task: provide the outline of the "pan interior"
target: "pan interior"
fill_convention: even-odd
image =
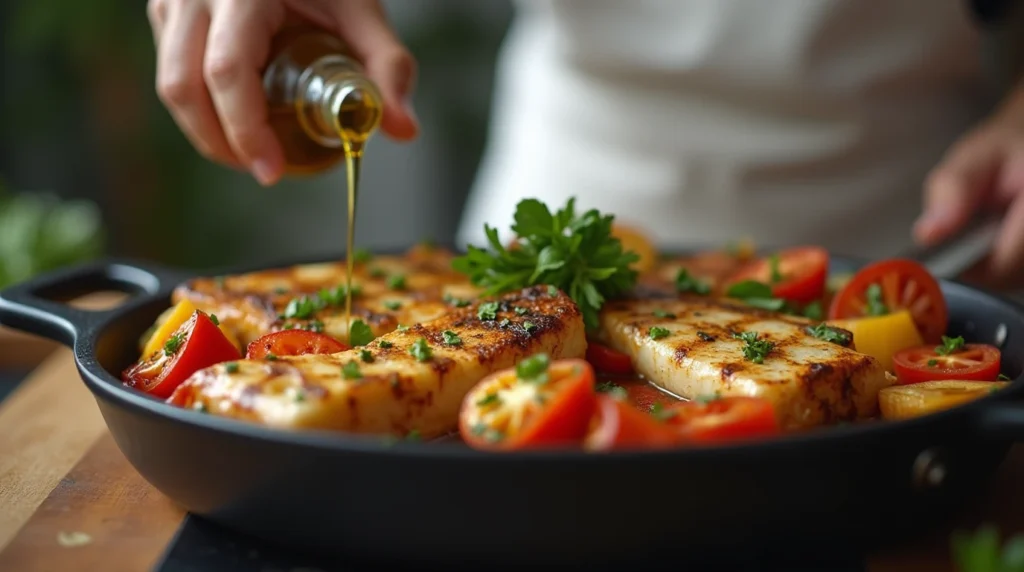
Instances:
[[[1016,380],[1024,368],[1024,311],[1010,302],[970,287],[955,282],[943,282],[942,287],[948,303],[950,320],[948,331],[951,336],[962,335],[968,342],[987,343],[1000,348],[1002,352],[1002,373]],[[108,375],[99,377],[102,383],[118,386],[120,391],[133,391],[120,385],[120,373],[137,360],[140,349],[140,340],[158,317],[171,303],[169,297],[152,299],[140,305],[115,311],[115,317],[95,332],[91,332],[95,359]],[[833,258],[832,272],[845,272],[856,268],[857,263],[844,259]]]

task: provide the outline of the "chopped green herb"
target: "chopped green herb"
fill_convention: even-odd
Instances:
[[[511,320],[507,318],[505,318],[499,323],[499,327],[504,328],[506,328],[511,325]]]
[[[278,356],[277,356],[273,353],[267,353],[264,359],[267,361],[276,361],[278,360]]]
[[[851,335],[846,331],[822,323],[816,326],[809,326],[805,328],[805,331],[812,336],[823,341],[834,343],[841,346],[848,347],[851,341]]]
[[[226,373],[231,374],[239,372],[239,365],[235,362],[230,362],[225,365],[225,369]]]
[[[668,336],[672,333],[668,329],[661,327],[655,326],[650,328],[649,333],[649,337],[655,340],[663,338]]]
[[[571,296],[582,313],[587,328],[592,330],[598,326],[598,313],[606,300],[626,293],[635,285],[639,273],[630,267],[640,259],[636,253],[623,250],[621,241],[612,233],[613,216],[590,210],[580,215],[575,212],[575,199],[570,198],[564,208],[554,213],[543,203],[535,199],[526,199],[518,203],[511,231],[520,239],[517,249],[509,251],[501,242],[497,230],[485,224],[489,249],[469,246],[467,254],[453,260],[453,269],[469,276],[473,284],[486,287],[485,295],[492,295],[541,284],[549,285],[549,293],[556,295],[559,289]]]
[[[780,270],[780,259],[778,254],[773,254],[768,257],[768,261],[770,276],[770,284],[776,284],[782,282],[783,276]]]
[[[209,315],[208,313],[208,317],[212,323],[216,326],[219,326],[220,324],[219,318],[214,314],[210,313]]]
[[[623,387],[610,381],[606,381],[596,385],[596,390],[601,393],[605,393],[618,400],[624,400],[628,398],[628,391]]]
[[[676,314],[662,310],[658,309],[653,311],[653,314],[655,317],[672,319],[676,318]]]
[[[185,341],[183,332],[176,332],[169,337],[164,344],[163,349],[165,355],[169,357],[174,355],[178,351]]]
[[[450,294],[445,294],[444,299],[445,303],[455,306],[456,308],[460,308],[465,307],[471,304],[471,301],[467,299],[463,299],[455,297]]]
[[[317,297],[321,300],[320,307],[333,306],[337,307],[345,304],[348,292],[348,285],[341,285],[332,289],[323,289],[318,292]],[[362,288],[358,285],[352,285],[352,296],[356,297],[362,294]]]
[[[374,357],[372,352],[364,348],[360,350],[360,359],[365,363],[374,363]]]
[[[750,306],[761,309],[776,312],[788,310],[788,305],[787,300],[775,298],[747,298],[742,301]]]
[[[287,319],[307,319],[311,317],[317,312],[323,309],[324,305],[324,301],[318,296],[304,296],[306,295],[291,299],[283,312],[283,317]]]
[[[283,295],[289,292],[288,288],[282,287],[277,287],[274,289],[274,293],[278,295]]]
[[[384,301],[383,304],[385,308],[391,311],[395,311],[399,310],[402,306],[402,302],[395,300]]]
[[[651,405],[649,411],[654,417],[662,421],[668,420],[675,416],[675,410],[666,410],[661,402],[656,402]]]
[[[824,316],[823,308],[821,302],[816,300],[810,303],[804,307],[802,312],[803,316],[813,320],[822,320]]]
[[[409,353],[420,362],[424,362],[429,361],[432,357],[432,351],[427,342],[426,339],[421,337],[415,342],[414,342],[410,348]]]
[[[415,429],[410,430],[406,436],[406,440],[411,441],[421,441],[421,435],[419,430]]]
[[[305,401],[306,397],[306,393],[301,389],[297,389],[294,393],[293,398],[295,402],[301,402]]]
[[[926,363],[928,367],[937,367],[938,365],[938,361],[934,359],[929,359]]]
[[[348,380],[357,379],[361,379],[363,376],[357,362],[352,361],[345,364],[342,368],[342,372],[344,379]]]
[[[397,331],[402,332],[408,331],[410,329],[409,326],[407,326],[399,324],[396,328]]]
[[[714,337],[702,331],[698,331],[696,335],[697,335],[697,337],[703,341],[707,342],[711,342],[716,341]]]
[[[518,315],[522,316],[528,313],[528,309],[521,307],[519,307],[518,306],[513,308],[515,313]]]
[[[957,352],[963,349],[965,345],[964,337],[960,336],[953,338],[943,335],[942,338],[942,345],[935,348],[936,355],[949,355]]]
[[[544,353],[539,353],[520,361],[516,366],[516,373],[518,378],[524,381],[538,383],[546,383],[547,379],[547,374],[550,363],[550,359],[548,355]]]
[[[462,340],[457,334],[457,333],[451,330],[444,330],[442,333],[443,340],[445,344],[453,346],[457,346],[462,344]]]
[[[745,344],[742,350],[745,358],[754,363],[761,364],[767,356],[774,348],[774,343],[758,338],[757,332],[744,332],[737,333],[732,337],[742,340]]]
[[[726,297],[741,299],[771,299],[773,296],[771,286],[755,280],[744,280],[731,285],[726,292]]]
[[[709,284],[693,277],[689,273],[687,269],[684,268],[679,270],[675,280],[676,291],[682,293],[687,292],[701,295],[705,295],[709,294],[711,289]]]
[[[382,278],[387,275],[383,268],[375,267],[369,270],[369,277],[377,279]]]
[[[360,248],[353,251],[353,258],[355,263],[360,264],[364,264],[369,262],[373,257],[372,253],[369,250]]]
[[[529,321],[525,321],[522,325],[526,333],[531,333],[537,329],[537,326],[533,323]]]
[[[480,399],[475,404],[482,407],[490,405],[497,405],[501,403],[500,397],[495,393],[494,394],[490,394]]]
[[[487,302],[480,305],[478,309],[478,318],[481,320],[495,320],[497,317],[497,313],[499,310],[499,302]]]
[[[389,289],[396,290],[404,290],[406,287],[406,280],[404,275],[391,275],[387,280],[387,285]]]
[[[881,286],[876,283],[872,283],[866,288],[865,293],[867,306],[866,311],[869,316],[879,316],[888,314],[889,310],[883,300],[883,295]]]
[[[721,399],[721,395],[718,391],[713,394],[709,395],[698,395],[694,401],[701,404],[706,404]]]
[[[558,296],[560,291],[559,290],[556,286],[550,285],[549,285],[547,289],[547,292],[549,296]]]
[[[393,347],[393,345],[390,341],[386,340],[379,340],[378,345],[380,348],[384,349],[388,349]]]
[[[349,331],[349,339],[350,345],[354,347],[367,345],[374,340],[375,336],[369,326],[362,320],[357,319],[351,323]]]
[[[1011,381],[1010,377],[1004,374],[1000,373],[997,377],[997,381]]]
[[[315,319],[308,322],[304,329],[316,333],[323,333],[325,325],[320,319]]]

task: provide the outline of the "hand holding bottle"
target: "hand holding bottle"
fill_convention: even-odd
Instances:
[[[397,141],[415,138],[419,128],[408,100],[415,80],[415,61],[393,32],[378,0],[149,0],[148,13],[157,47],[157,94],[199,153],[212,160],[251,172],[262,185],[275,183],[284,171],[284,153],[269,123],[261,73],[267,63],[272,39],[289,18],[299,17],[343,39],[363,63],[368,77],[378,85],[385,103],[381,129]]]

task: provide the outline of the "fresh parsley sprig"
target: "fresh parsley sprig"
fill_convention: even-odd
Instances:
[[[567,293],[578,305],[588,328],[597,328],[598,313],[606,299],[624,294],[635,285],[638,273],[629,266],[640,259],[636,253],[623,250],[620,240],[612,235],[613,215],[604,215],[593,209],[579,215],[575,212],[575,199],[569,199],[565,207],[552,214],[545,204],[535,199],[525,199],[517,205],[512,230],[518,237],[517,248],[507,249],[500,243],[497,230],[485,224],[489,248],[469,246],[467,254],[453,260],[453,268],[469,277],[474,285],[486,287],[485,295],[493,295],[541,284],[552,285]]]

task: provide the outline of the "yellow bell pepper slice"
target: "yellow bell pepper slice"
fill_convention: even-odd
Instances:
[[[190,318],[197,309],[191,301],[184,299],[172,308],[165,312],[158,318],[154,329],[143,349],[142,356],[149,356],[161,349],[164,344],[177,329]],[[234,346],[240,349],[240,343],[235,335],[223,324],[219,324],[219,329]]]
[[[906,348],[923,345],[924,341],[915,324],[909,311],[904,310],[887,315],[840,320],[831,320],[826,323],[853,332],[853,344],[856,351],[875,357],[887,371],[893,371],[893,355]]]
[[[913,418],[951,408],[985,396],[1006,386],[1005,382],[990,382],[947,380],[940,380],[914,384],[893,386],[882,389],[879,393],[879,404],[883,419],[896,420]]]

